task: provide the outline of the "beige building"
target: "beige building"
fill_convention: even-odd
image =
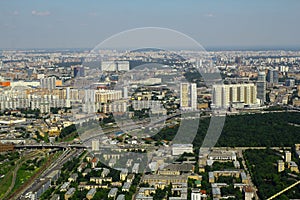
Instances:
[[[293,106],[298,107],[300,107],[300,99],[299,98],[295,98],[294,100],[293,98]]]
[[[242,84],[227,84],[229,85],[221,84],[213,85],[212,93],[213,97],[213,105],[216,107],[225,108],[230,106],[231,104],[236,103],[242,103],[245,105],[253,105],[257,104],[257,91],[256,86],[252,83],[246,83]]]
[[[90,182],[95,182],[97,184],[102,184],[102,182],[112,182],[112,177],[103,177],[105,178],[99,177],[90,177]]]
[[[120,173],[120,179],[121,181],[125,181],[127,177],[128,173],[128,170],[126,169],[122,169]]]
[[[143,177],[143,181],[144,183],[148,183],[150,186],[154,186],[156,188],[162,188],[162,189],[171,184],[187,184],[188,176],[189,175],[185,174],[183,175],[146,175]]]
[[[209,172],[208,175],[209,179],[209,183],[214,183],[215,181],[214,173],[213,172]]]
[[[285,151],[285,162],[290,162],[291,160],[291,152],[289,151]]]
[[[186,110],[184,109],[189,109],[196,110],[197,108],[197,87],[196,83],[181,83],[180,86],[180,105],[181,109]]]
[[[95,188],[91,188],[93,189],[90,189],[86,196],[87,199],[89,200],[93,198],[96,193],[96,189]]]
[[[115,199],[117,195],[118,189],[119,188],[113,188],[109,191],[108,196],[108,198],[112,198]]]
[[[70,188],[65,194],[64,196],[66,200],[67,200],[73,196],[76,190],[75,188]]]
[[[283,160],[279,160],[277,161],[278,163],[278,172],[281,172],[285,170],[285,162],[284,164]]]
[[[183,164],[170,164],[157,172],[158,175],[180,175],[182,173],[192,173],[194,170],[194,165],[192,164],[185,163]]]
[[[299,169],[297,164],[293,161],[292,161],[288,163],[288,168],[293,172],[299,173]]]

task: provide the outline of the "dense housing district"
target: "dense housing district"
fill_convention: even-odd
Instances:
[[[150,49],[141,51],[99,50],[100,60],[90,55],[88,50],[37,50],[1,51],[0,62],[0,199],[56,200],[67,199],[147,200],[220,199],[300,199],[299,165],[300,161],[300,51],[209,51],[204,54],[194,51],[177,51],[171,52]],[[203,146],[206,134],[211,131],[219,131],[220,135],[212,146]],[[211,127],[214,121],[224,122],[218,127]]]

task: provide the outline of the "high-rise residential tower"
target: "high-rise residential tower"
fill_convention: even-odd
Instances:
[[[56,88],[56,77],[47,77],[49,78],[44,78],[40,79],[40,87],[46,89],[52,90]]]
[[[180,105],[181,109],[186,110],[184,109],[189,109],[196,110],[197,108],[197,88],[196,83],[181,83],[180,88]]]
[[[241,104],[250,106],[252,105],[256,105],[257,103],[256,99],[257,97],[257,93],[255,85],[252,83],[244,83],[242,84],[219,84],[213,85],[212,94],[213,98],[212,99],[213,106],[214,106],[218,108],[227,108],[234,104]]]
[[[271,84],[278,84],[279,74],[278,70],[276,70],[272,68],[268,70],[267,77],[267,82]]]
[[[257,97],[260,101],[261,106],[266,100],[266,76],[265,72],[260,71],[259,73],[258,71],[258,79],[256,84],[257,88]]]

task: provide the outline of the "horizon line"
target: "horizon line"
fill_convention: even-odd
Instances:
[[[233,46],[225,45],[219,45],[221,46],[213,45],[206,45],[208,46],[203,45],[204,50],[209,51],[273,51],[281,51],[279,50],[288,51],[300,51],[300,45],[269,45],[252,46],[248,45],[231,45]],[[95,48],[85,47],[21,47],[19,48],[0,48],[0,51],[20,51],[41,50],[50,50],[55,51],[59,50],[62,51],[83,50],[91,50]],[[184,47],[165,47],[166,49],[171,50],[199,50],[199,49]],[[129,47],[124,47],[120,48],[103,48],[103,50],[127,50],[131,48]]]

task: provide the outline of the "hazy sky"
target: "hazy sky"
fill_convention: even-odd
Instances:
[[[220,1],[178,0],[66,0],[0,0],[0,48],[64,48],[83,47],[92,48],[105,39],[114,34],[128,29],[153,26],[173,29],[191,36],[205,47],[242,46],[300,46],[300,1],[296,0],[224,0]]]

